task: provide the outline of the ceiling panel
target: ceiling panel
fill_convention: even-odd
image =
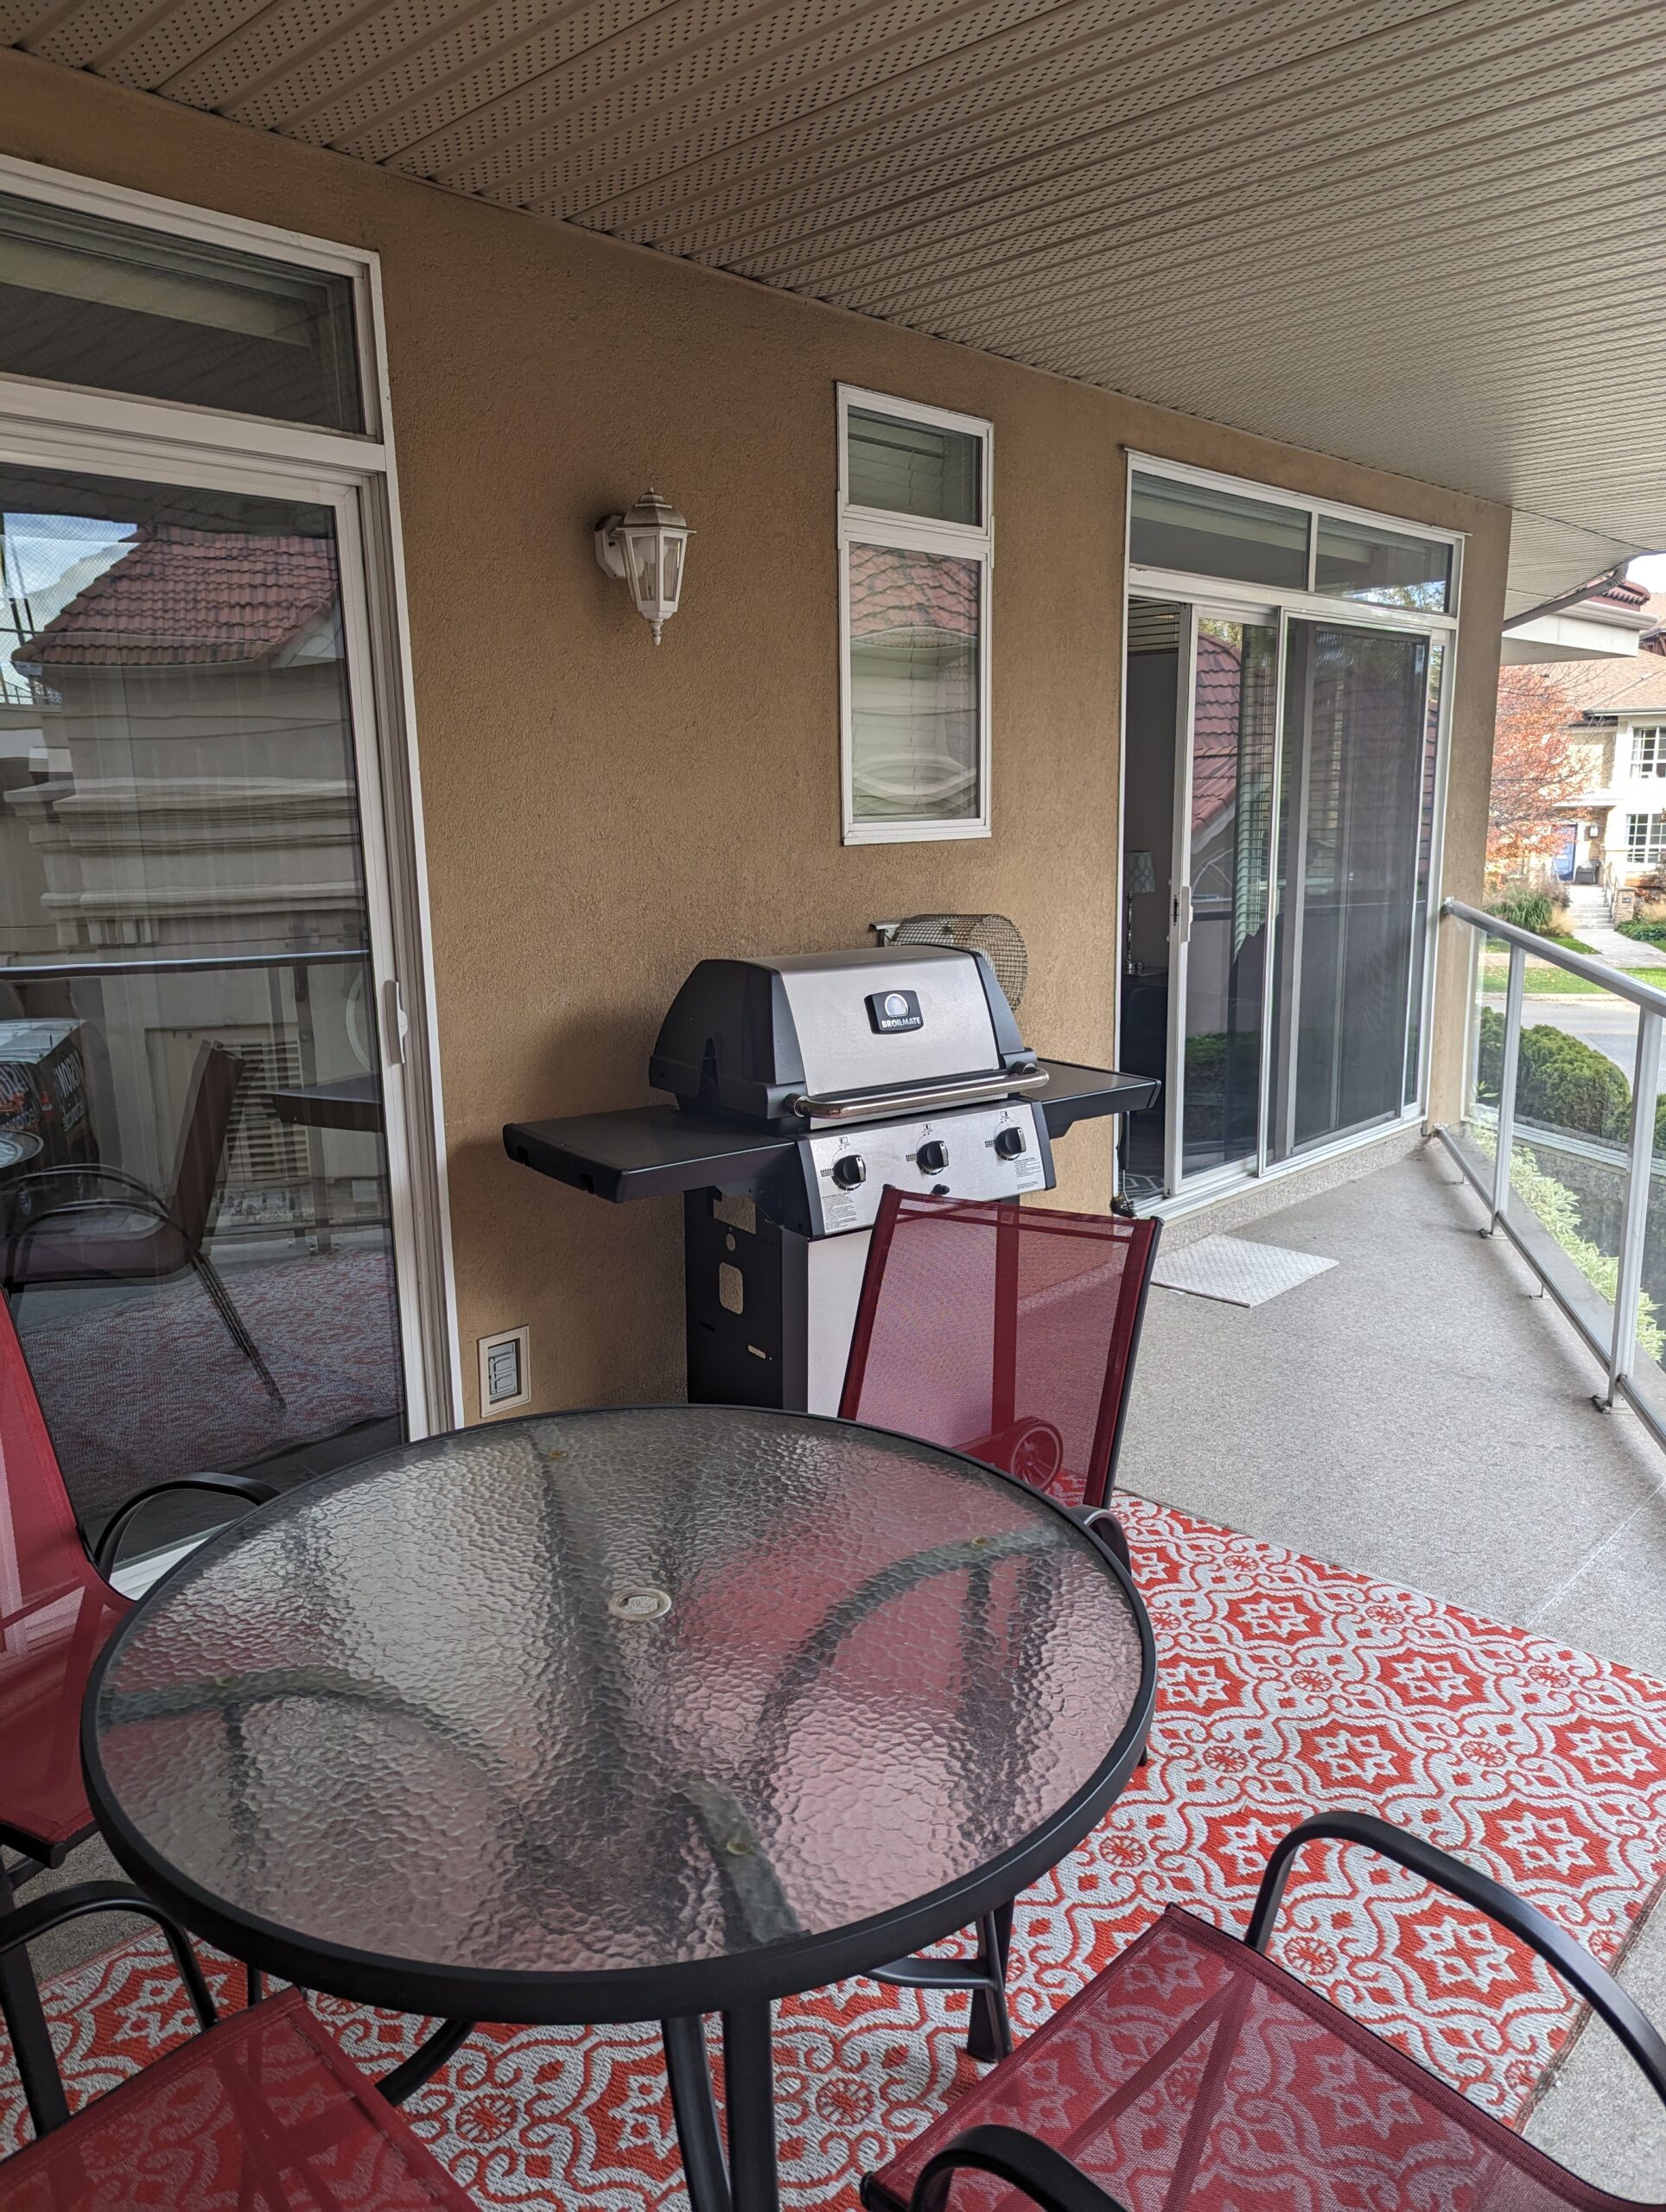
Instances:
[[[1517,510],[1511,606],[1529,606],[1637,549],[1666,546],[1666,464],[1656,454],[1666,407],[1666,261],[1640,208],[1665,143],[1666,53],[1653,0],[0,0],[0,43],[504,205],[594,229],[1175,408],[1510,503]]]

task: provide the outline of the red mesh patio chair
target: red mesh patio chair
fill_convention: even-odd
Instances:
[[[1618,2212],[1625,2202],[1576,2178],[1450,2086],[1332,2006],[1263,1955],[1294,1853],[1310,1839],[1333,1838],[1370,1847],[1480,1911],[1544,1959],[1617,2035],[1666,2102],[1666,2044],[1608,1973],[1536,1908],[1432,1846],[1365,1814],[1330,1814],[1302,1822],[1275,1849],[1243,1940],[1172,1907],[1099,1976],[862,2189],[867,2212],[941,2212],[954,2175],[957,2212],[1014,2203],[1013,2190],[1055,2212],[1243,2212],[1255,2207],[1306,2212]]]
[[[0,1913],[11,1906],[14,1891],[48,1866],[55,1866],[94,1829],[81,1778],[78,1733],[82,1698],[92,1663],[129,1604],[105,1579],[130,1521],[151,1498],[172,1491],[206,1488],[258,1503],[275,1495],[270,1486],[239,1475],[212,1474],[170,1479],[136,1495],[115,1515],[92,1554],[75,1519],[10,1315],[0,1299],[0,1844],[23,1854],[21,1861],[0,1862]],[[18,2052],[41,2050],[46,2031],[25,1959],[16,1953],[0,1958],[0,2009]]]
[[[190,1269],[205,1289],[223,1325],[276,1404],[283,1404],[283,1394],[206,1248],[244,1069],[237,1055],[217,1045],[201,1048],[193,1071],[171,1182],[166,1196],[154,1192],[138,1178],[114,1166],[48,1167],[10,1177],[5,1190],[12,1225],[3,1246],[4,1289],[17,1297],[31,1286],[169,1281]],[[71,1194],[90,1181],[107,1187],[97,1197]]]
[[[99,1883],[57,1892],[0,1918],[0,1954],[12,1957],[50,1928],[89,1913],[143,1914],[162,1927],[202,2031],[71,2118],[60,2119],[0,2166],[0,2200],[10,2212],[475,2212],[472,2202],[416,2137],[397,2107],[455,2050],[469,2031],[468,2023],[444,2022],[411,2056],[374,2085],[353,2065],[311,2014],[300,1991],[289,1988],[220,2022],[186,1935],[155,1907],[119,1885]]]
[[[887,1186],[879,1203],[841,1399],[839,1415],[965,1452],[1084,1512],[1127,1567],[1129,1562],[1124,1534],[1108,1507],[1158,1230],[1157,1223],[906,1194]],[[1004,1991],[1014,1913],[1010,1903],[981,1917],[970,1959],[925,1956],[896,1962],[876,1979],[905,1986],[969,1988],[974,1996],[966,2050],[976,2060],[995,2060],[1013,2049]]]
[[[881,1198],[840,1403],[840,1416],[897,1430],[982,1459],[1073,1507],[1104,1510],[1110,1496],[1159,1227],[1155,1222],[903,1194],[888,1187]],[[1109,1516],[1102,1530],[1128,1564],[1121,1530]]]

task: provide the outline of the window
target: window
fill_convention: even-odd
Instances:
[[[1453,550],[1447,543],[1388,531],[1369,524],[1323,515],[1319,518],[1314,588],[1320,594],[1402,607],[1440,613],[1447,612]]]
[[[0,372],[346,431],[365,428],[357,361],[353,281],[347,276],[270,260],[256,254],[117,222],[33,199],[0,193]]]
[[[1629,863],[1654,865],[1666,858],[1666,816],[1633,813],[1627,817],[1627,860]]]
[[[1304,508],[1261,500],[1193,481],[1135,474],[1131,486],[1129,559],[1134,564],[1192,572],[1294,589],[1307,586],[1310,517]]]
[[[1631,733],[1632,747],[1632,774],[1638,778],[1666,776],[1666,726],[1633,727]]]
[[[989,833],[989,620],[991,425],[983,421],[841,387],[839,400],[843,833],[846,843],[983,836]]]

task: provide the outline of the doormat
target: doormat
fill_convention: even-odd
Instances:
[[[1338,1265],[1334,1259],[1266,1245],[1218,1234],[1167,1255],[1160,1250],[1150,1280],[1157,1287],[1247,1307],[1256,1306]]]
[[[1242,1930],[1269,1847],[1319,1807],[1373,1810],[1451,1850],[1527,1897],[1612,1967],[1642,1924],[1666,1866],[1666,1685],[1518,1630],[1133,1497],[1118,1497],[1160,1655],[1152,1755],[1097,1831],[1019,1904],[1011,1995],[1019,2034],[1032,2031],[1174,1901],[1217,1925]],[[1466,1910],[1364,1852],[1310,1847],[1293,1877],[1273,1949],[1294,1972],[1511,2124],[1523,2120],[1579,2024],[1579,2011],[1536,1959]],[[405,2108],[417,2131],[482,2209],[609,2206],[613,2212],[678,2212],[685,2202],[657,2029],[638,2025],[594,2030],[483,2027]],[[849,1981],[777,2007],[775,2043],[784,2204],[792,2212],[855,2212],[859,2175],[884,2164],[976,2077],[963,2054],[966,1998]],[[189,2012],[161,1945],[142,1939],[58,1977],[45,1995],[74,2103],[99,2092],[188,2032]],[[410,2046],[416,2024],[321,1998],[316,2010],[367,2072],[381,2072]],[[0,2150],[22,2143],[28,2126],[10,2059],[0,2069]],[[216,1980],[234,2005],[242,1970],[221,1965]]]

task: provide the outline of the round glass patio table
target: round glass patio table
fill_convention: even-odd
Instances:
[[[101,1828],[128,1872],[196,1932],[268,1972],[350,1999],[457,2019],[577,2024],[664,2021],[677,2119],[696,2202],[716,2205],[725,2193],[698,2016],[724,2013],[730,2166],[737,2203],[775,2202],[769,2001],[883,1966],[1006,1904],[1087,1834],[1127,1779],[1148,1728],[1156,1670],[1146,1613],[1123,1567],[1061,1507],[972,1460],[900,1436],[818,1416],[673,1405],[530,1416],[410,1445],[312,1481],[224,1530],[144,1598],[112,1637],[90,1683],[82,1732],[88,1791]]]

